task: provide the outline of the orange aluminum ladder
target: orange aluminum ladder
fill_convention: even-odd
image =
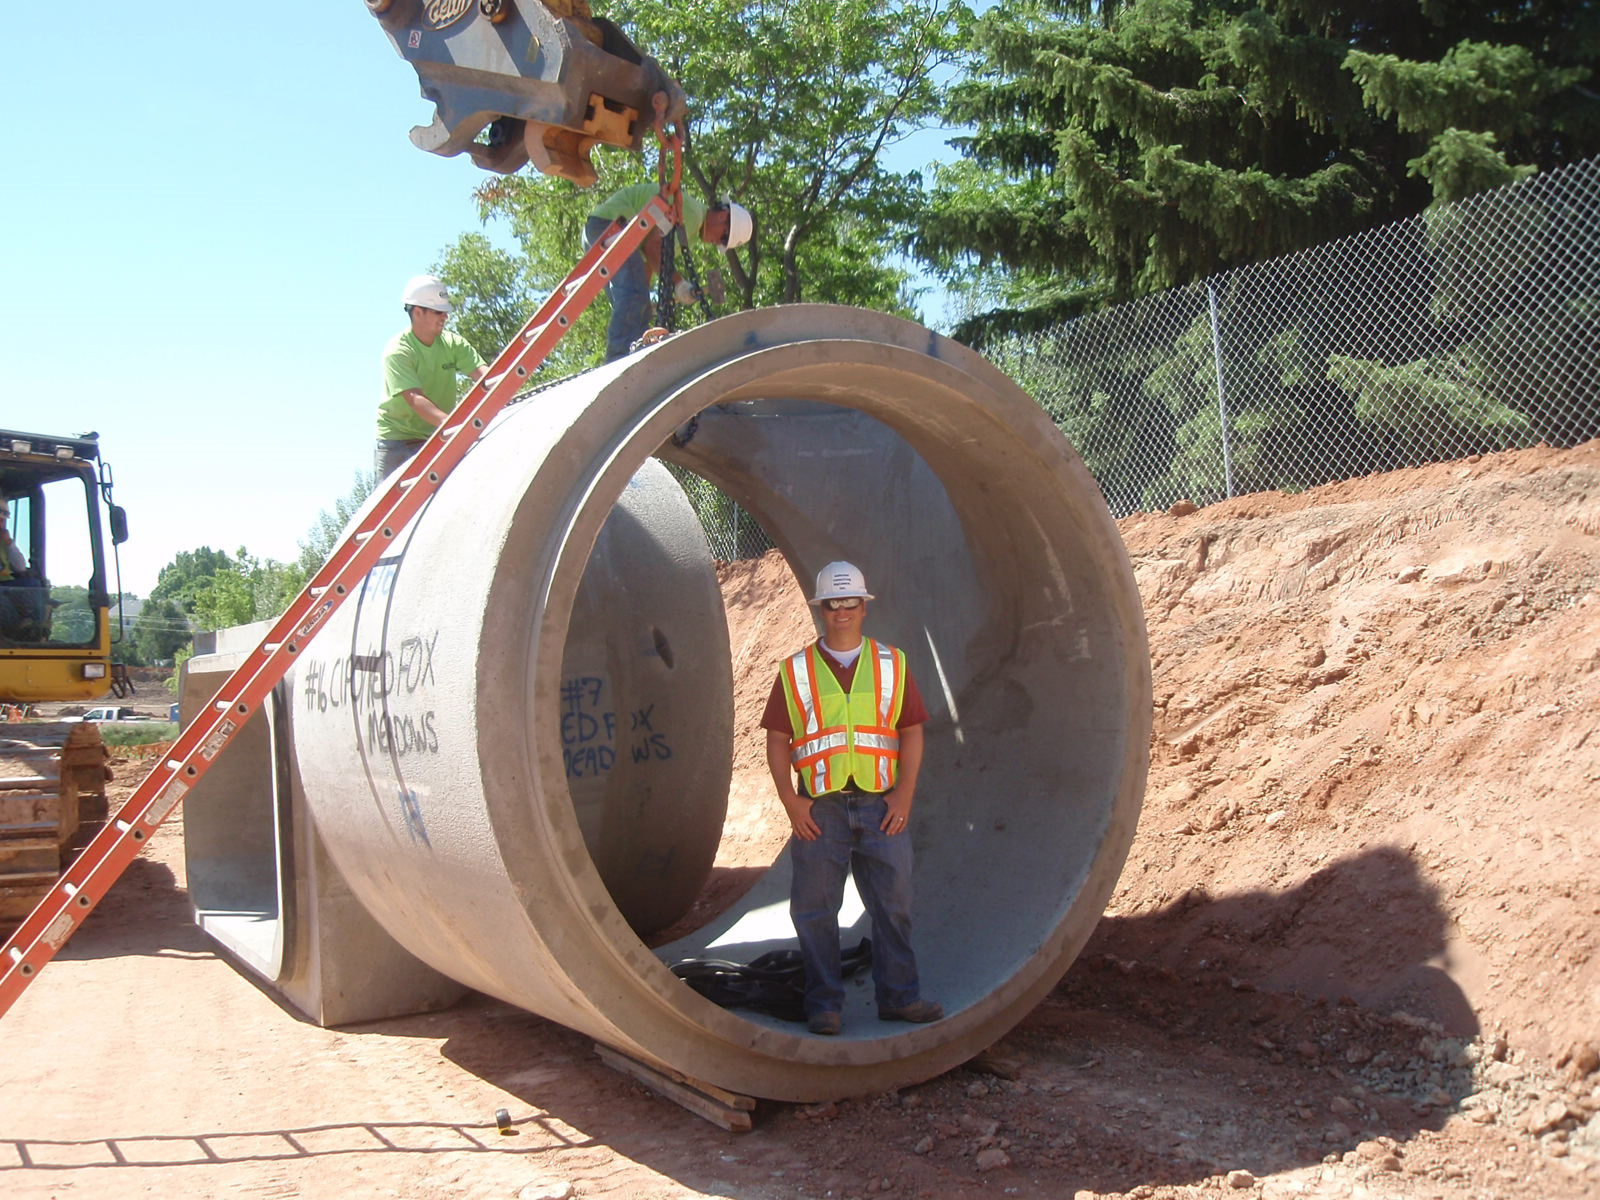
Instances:
[[[205,710],[183,729],[163,761],[151,771],[0,950],[0,1017],[68,940],[136,856],[146,840],[172,812],[278,684],[330,614],[338,608],[487,427],[490,420],[507,405],[614,272],[654,229],[667,234],[681,217],[679,182],[681,140],[663,137],[662,188],[625,227],[618,222],[588,249],[574,268],[406,466],[395,472],[381,496],[277,621],[245,663],[224,682]],[[672,180],[665,179],[669,151],[673,162]]]

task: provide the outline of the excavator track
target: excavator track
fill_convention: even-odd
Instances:
[[[0,938],[9,935],[41,900],[107,819],[106,785],[111,777],[107,750],[96,723],[10,722],[0,725]]]

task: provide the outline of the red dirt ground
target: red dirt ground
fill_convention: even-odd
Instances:
[[[1149,791],[1140,831],[1113,903],[1085,954],[1046,1001],[984,1058],[916,1088],[821,1107],[763,1105],[753,1134],[729,1135],[657,1099],[597,1062],[585,1038],[492,1000],[476,998],[444,1013],[326,1031],[299,1020],[231,969],[188,921],[178,823],[172,823],[0,1026],[0,1193],[11,1198],[164,1196],[363,1197],[922,1197],[1151,1198],[1220,1196],[1568,1200],[1600,1196],[1600,897],[1592,867],[1600,847],[1600,442],[1565,452],[1542,448],[1360,479],[1298,495],[1256,494],[1193,512],[1133,516],[1121,524],[1148,612],[1157,705]],[[810,632],[799,594],[779,559],[725,568],[741,729],[752,730],[776,659]],[[742,738],[714,905],[748,881],[781,841],[755,736]],[[497,1108],[511,1111],[515,1133],[496,1132]],[[131,759],[118,768],[124,788],[140,770]]]

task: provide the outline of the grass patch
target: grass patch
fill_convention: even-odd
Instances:
[[[136,746],[176,739],[180,726],[173,722],[126,722],[100,722],[99,728],[103,742],[109,746]]]

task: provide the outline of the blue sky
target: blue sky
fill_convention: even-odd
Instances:
[[[46,433],[98,431],[133,532],[121,559],[123,589],[145,596],[174,554],[202,546],[291,560],[314,521],[370,466],[380,346],[401,324],[398,290],[463,232],[480,228],[470,191],[485,176],[464,157],[445,159],[413,148],[407,130],[433,119],[413,74],[359,0],[285,0],[270,6],[177,6],[151,14],[92,0],[78,6],[22,5],[6,20],[9,160],[0,197],[7,277],[0,294],[0,352],[12,366],[0,426]],[[900,156],[923,160],[942,152],[942,137],[928,133]]]

